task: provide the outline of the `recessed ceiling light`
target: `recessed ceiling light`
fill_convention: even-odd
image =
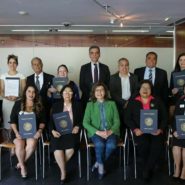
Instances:
[[[167,17],[163,20],[167,21],[171,18],[169,17]]]
[[[128,32],[135,33],[145,33],[150,31],[148,30],[112,30],[112,32],[117,33],[130,33]]]
[[[21,15],[28,15],[28,12],[24,11],[19,11],[18,14]]]

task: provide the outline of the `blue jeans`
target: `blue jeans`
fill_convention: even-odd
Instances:
[[[96,163],[97,162],[101,164],[105,164],[104,163],[110,156],[112,152],[116,149],[117,145],[117,136],[114,134],[110,135],[107,139],[103,139],[103,138],[95,134],[95,135],[92,136],[91,139],[95,146],[96,159]]]

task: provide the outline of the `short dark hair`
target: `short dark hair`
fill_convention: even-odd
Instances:
[[[103,87],[105,92],[105,96],[104,99],[107,100],[108,98],[108,89],[106,85],[102,82],[98,82],[94,84],[91,91],[91,101],[96,102],[97,101],[97,97],[96,99],[95,94],[96,88],[102,86]]]
[[[42,58],[36,57],[35,57],[31,60],[31,64],[32,64],[34,60],[38,60],[43,67],[43,63],[41,59]]]
[[[127,61],[129,65],[129,60],[126,58],[123,57],[118,60],[118,64],[123,60]]]
[[[150,54],[155,55],[156,61],[158,57],[158,56],[156,52],[152,51],[148,52],[146,55],[146,59]]]
[[[17,65],[18,65],[18,56],[17,56],[13,54],[9,55],[8,54],[7,63],[8,65],[10,60],[10,59],[14,59],[15,60]]]
[[[175,67],[174,71],[177,72],[181,71],[180,70],[180,68],[179,61],[182,56],[185,56],[185,53],[181,53],[178,57],[176,61]]]
[[[58,72],[61,67],[64,67],[68,73],[68,69],[66,65],[64,64],[62,64],[58,66],[57,71]]]
[[[100,54],[100,47],[96,45],[93,45],[89,47],[89,54],[91,50],[92,49],[97,49],[99,52]]]
[[[66,88],[70,88],[71,89],[73,93],[71,101],[73,101],[75,96],[74,89],[72,86],[73,85],[68,84],[66,85],[64,85],[60,92],[61,97],[62,101],[64,101],[63,96],[63,92],[64,92]]]
[[[151,91],[151,95],[153,95],[153,85],[151,81],[149,80],[143,80],[141,81],[140,81],[138,86],[137,95],[139,95],[139,91],[140,91],[142,85],[146,83],[147,84],[150,86]]]

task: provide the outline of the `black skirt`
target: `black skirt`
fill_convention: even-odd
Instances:
[[[185,148],[185,139],[179,139],[175,137],[173,137],[172,144],[174,146],[178,146],[184,148]]]
[[[50,140],[51,146],[51,151],[54,152],[56,150],[64,150],[73,148],[74,149],[78,148],[80,142],[79,139],[79,134],[68,134],[60,136],[60,138],[54,138],[52,135],[51,138],[51,142]]]

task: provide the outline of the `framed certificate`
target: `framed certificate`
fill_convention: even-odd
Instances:
[[[157,130],[158,122],[158,110],[152,109],[150,110],[141,110],[140,113],[140,128],[143,133],[150,133],[150,134],[155,132]]]
[[[33,138],[36,133],[37,129],[36,131],[36,118],[35,113],[24,113],[24,111],[21,115],[20,113],[18,118],[19,130],[19,134],[20,134],[22,138]]]
[[[4,94],[5,98],[7,96],[14,96],[18,97],[19,96],[20,82],[20,78],[6,77],[5,82],[5,87]]]
[[[69,113],[67,110],[66,112],[62,112],[54,114],[53,113],[53,118],[56,129],[59,133],[63,135],[72,133],[72,129],[73,125],[69,115]]]
[[[183,88],[184,83],[185,85],[185,71],[181,71],[183,72],[177,72],[173,73],[173,77],[174,87],[179,89],[182,90]]]
[[[176,129],[178,136],[179,139],[185,139],[185,115],[178,115],[175,117],[176,121]]]
[[[53,80],[52,84],[53,86],[57,91],[56,93],[53,93],[53,98],[58,99],[60,99],[61,98],[60,93],[60,92],[64,85],[66,85],[68,81],[68,78],[64,77],[54,77]]]

